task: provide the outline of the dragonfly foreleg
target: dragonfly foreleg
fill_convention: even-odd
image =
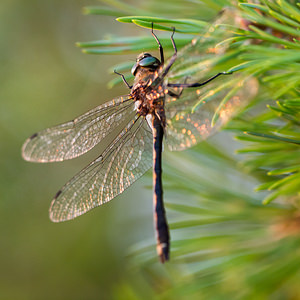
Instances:
[[[170,59],[170,60],[163,73],[161,76],[161,78],[164,78],[167,74],[172,66],[176,60],[177,56],[177,48],[173,37],[175,32],[175,27],[173,27],[173,31],[171,37],[171,41],[174,49],[174,53]]]
[[[173,83],[175,84],[169,83],[166,85],[169,87],[187,88],[192,87],[199,87],[205,85],[215,79],[221,75],[230,75],[234,72],[221,72],[213,76],[205,81],[201,83]]]
[[[151,33],[153,37],[154,37],[159,47],[161,62],[162,66],[164,63],[164,55],[163,48],[159,40],[155,34],[153,30],[153,21],[152,24],[152,28]]]
[[[133,87],[130,85],[129,84],[125,78],[123,74],[119,73],[115,70],[114,69],[114,73],[120,76],[121,76],[122,79],[126,86],[130,89]]]
[[[175,53],[177,57],[177,48],[173,37],[175,32],[175,27],[171,28],[173,29],[173,31],[171,35],[171,40],[174,51],[173,57]]]

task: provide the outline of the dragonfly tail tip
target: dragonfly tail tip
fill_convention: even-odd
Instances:
[[[170,256],[169,248],[169,244],[164,243],[162,244],[158,244],[157,247],[157,252],[161,263],[164,263],[169,260]]]

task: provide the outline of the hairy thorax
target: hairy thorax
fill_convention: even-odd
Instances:
[[[134,84],[131,90],[131,95],[136,105],[135,105],[137,113],[145,117],[156,116],[160,121],[162,126],[165,127],[165,118],[164,107],[165,97],[167,90],[164,85],[162,81],[157,75],[157,71],[153,72],[142,70],[136,76]]]

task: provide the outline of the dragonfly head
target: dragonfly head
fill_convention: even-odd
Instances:
[[[148,53],[142,53],[140,54],[139,54],[134,65],[131,70],[131,73],[135,76],[139,67],[141,68],[145,68],[153,72],[157,70],[160,67],[161,63],[157,58]]]

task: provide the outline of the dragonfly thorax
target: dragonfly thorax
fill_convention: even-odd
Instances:
[[[137,58],[135,64],[132,69],[132,73],[135,77],[134,84],[131,90],[131,96],[135,102],[135,106],[138,114],[145,117],[149,115],[158,115],[161,120],[165,119],[163,111],[164,111],[165,85],[164,87],[163,81],[159,77],[159,71],[162,65],[159,60],[148,53],[141,53]],[[162,121],[163,125],[166,122]]]
[[[151,75],[147,74],[148,81],[141,80],[135,83],[131,91],[131,96],[135,102],[135,107],[138,114],[145,117],[151,115],[157,115],[162,122],[163,126],[165,125],[164,103],[165,97],[165,88],[162,82],[156,83],[158,81],[155,73]],[[153,79],[156,79],[154,84]]]

